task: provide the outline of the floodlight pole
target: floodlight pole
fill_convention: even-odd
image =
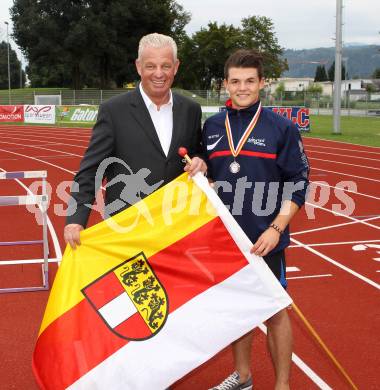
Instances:
[[[336,37],[335,60],[335,70],[334,87],[333,110],[333,134],[341,134],[340,125],[341,103],[341,86],[342,54],[342,0],[336,0]]]
[[[6,20],[5,22],[7,31],[7,50],[8,68],[8,103],[11,104],[11,87],[10,70],[10,62],[9,43],[9,35],[8,30],[9,24]]]

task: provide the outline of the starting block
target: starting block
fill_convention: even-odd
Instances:
[[[20,196],[0,196],[0,206],[37,205],[41,212],[42,218],[42,240],[18,241],[6,241],[0,242],[0,246],[27,245],[42,245],[43,249],[43,259],[37,262],[41,264],[42,274],[42,286],[5,288],[0,288],[0,293],[23,292],[30,291],[49,290],[48,269],[48,258],[49,252],[48,245],[47,222],[47,217],[48,197],[46,189],[46,185],[47,171],[19,171],[17,172],[0,172],[0,180],[14,180],[38,178],[42,179],[42,194],[40,195],[31,194]],[[24,264],[28,264],[29,260],[9,260],[5,261],[0,261],[0,265]]]

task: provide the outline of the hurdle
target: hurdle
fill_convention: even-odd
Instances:
[[[42,285],[38,286],[23,287],[1,288],[0,293],[27,292],[32,291],[49,290],[48,267],[48,258],[49,252],[48,243],[47,220],[48,194],[47,196],[46,185],[47,171],[17,171],[13,172],[0,172],[0,180],[13,180],[37,178],[42,179],[42,195],[36,195],[34,194],[18,196],[0,196],[0,206],[16,206],[37,205],[40,210],[42,217],[42,240],[8,241],[0,242],[0,246],[29,245],[42,245],[43,249],[43,259],[36,261],[41,264],[42,276]],[[29,260],[0,260],[0,265],[28,264]]]

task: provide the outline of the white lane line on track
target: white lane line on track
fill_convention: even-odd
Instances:
[[[319,181],[310,181],[310,183],[312,183],[317,184],[321,186],[328,187],[347,192],[370,198],[378,200],[380,200],[380,197],[378,197],[360,192],[347,189],[330,185],[327,184]]]
[[[363,216],[352,215],[353,218],[362,219],[364,219],[374,217],[380,217],[380,215],[378,214],[374,215],[361,215]]]
[[[45,155],[47,156],[39,155],[33,156],[37,158],[56,159],[65,159],[76,158],[76,156],[64,155]]]
[[[58,136],[59,136],[60,139],[65,140],[73,140],[81,142],[86,142],[90,139],[90,135],[88,136],[76,136],[75,139],[69,135],[66,138],[61,135],[53,136],[43,135],[38,135],[28,134],[27,137],[29,138],[33,137],[33,141],[35,137],[37,140],[42,138],[44,140],[48,139],[52,139],[56,140]],[[0,133],[1,138],[4,139],[15,139],[15,135],[9,136],[9,133],[2,134]],[[25,140],[25,134],[19,133],[20,134],[16,134],[17,137],[21,137],[20,140]]]
[[[56,232],[50,219],[48,215],[46,215],[47,219],[47,224],[49,232],[50,230],[50,235],[52,239],[54,248],[55,254],[58,259],[62,258],[62,254]],[[15,179],[16,182],[26,190],[29,195],[33,195],[32,191],[22,182],[18,179]],[[6,172],[4,169],[0,168],[1,172]],[[42,209],[40,205],[37,206],[40,210]]]
[[[93,128],[81,128],[84,129],[79,132],[78,131],[74,131],[71,129],[52,128],[26,128],[22,129],[18,128],[9,128],[5,129],[1,127],[0,126],[0,131],[3,132],[10,132],[8,133],[17,132],[26,132],[33,134],[40,133],[38,134],[55,133],[59,133],[68,134],[72,133],[77,134],[87,133],[91,133],[92,129]],[[42,130],[47,130],[45,131],[40,131]]]
[[[57,155],[35,155],[37,156],[32,156],[36,158],[55,159],[65,159],[76,158],[75,156]],[[0,161],[6,161],[11,160],[16,161],[20,159],[15,158],[5,159],[1,159],[0,157]]]
[[[315,208],[323,210],[335,215],[337,215],[351,220],[352,221],[356,221],[361,224],[380,230],[380,226],[378,226],[368,223],[365,219],[361,220],[359,220],[343,213],[337,212],[339,211],[334,211],[321,206],[317,206],[314,204],[308,202],[304,203]],[[369,220],[372,219],[376,219],[380,217],[375,217],[373,218],[369,218]]]
[[[71,156],[80,157],[81,159],[82,155],[72,153],[68,152],[61,151],[54,149],[44,147],[40,146],[36,146],[18,143],[8,142],[4,141],[0,141],[0,144],[7,144],[21,146],[37,149],[45,150],[50,151],[62,153],[62,154]]]
[[[336,153],[337,156],[340,156],[339,152],[342,151],[346,151],[358,153],[365,153],[377,155],[380,155],[380,151],[378,152],[368,151],[355,149],[341,148],[337,149],[337,147],[336,146],[332,147],[324,146],[318,146],[310,144],[308,146],[305,142],[304,144],[306,152],[310,151],[309,150],[309,148],[324,149],[332,149],[337,152]]]
[[[84,133],[78,134],[80,133],[70,132],[50,132],[52,131],[46,132],[38,132],[40,131],[32,132],[28,131],[27,134],[23,131],[1,131],[1,128],[0,130],[0,134],[4,136],[25,136],[42,137],[49,136],[49,138],[57,137],[64,138],[68,138],[71,136],[73,136],[81,138],[87,138],[91,137],[92,132]]]
[[[328,170],[324,169],[316,168],[312,166],[311,168],[312,172],[316,170],[321,171],[325,174],[326,172],[344,176],[348,176],[351,178],[364,179],[362,180],[372,181],[380,184],[380,180],[375,179],[362,176],[354,175],[347,173],[335,171]],[[79,148],[82,149],[87,149],[87,146],[82,146],[73,144],[63,143],[65,142],[58,143],[54,142],[54,144]],[[51,138],[55,140],[56,140],[56,137],[44,137],[44,140],[40,142],[46,142],[46,138]],[[13,140],[15,139],[11,137],[3,137],[6,138],[10,138]],[[78,140],[80,142],[84,142],[86,141]],[[26,135],[24,134],[20,134],[24,136]],[[34,140],[38,142],[40,141]],[[41,136],[38,137],[41,138]],[[72,140],[72,138],[69,139]],[[21,139],[24,140],[26,139]]]
[[[318,275],[310,275],[302,276],[290,277],[286,277],[287,280],[302,279],[319,278],[327,277],[331,277],[334,275],[330,274],[322,274]]]
[[[333,390],[321,377],[317,375],[315,371],[314,371],[294,353],[292,353],[292,360],[294,363],[300,370],[304,372],[306,376],[310,378],[321,390]],[[267,328],[264,324],[260,324],[262,325],[259,325],[259,329],[266,335],[267,335]]]
[[[359,156],[346,155],[346,154],[331,153],[322,151],[314,151],[310,150],[305,152],[316,153],[326,155],[333,155],[337,157],[346,157],[358,159],[363,160],[375,161],[377,162],[380,160],[377,158],[371,158]]]
[[[352,166],[357,167],[374,170],[379,170],[380,172],[380,168],[373,167],[361,165],[356,164],[352,164],[343,162],[340,162],[335,160],[331,160],[321,159],[313,157],[308,157],[308,159],[332,163],[334,164],[338,164]]]
[[[380,270],[378,270],[375,272],[380,272]]]
[[[81,132],[75,131],[62,130],[58,129],[59,130],[48,129],[48,131],[41,131],[38,129],[15,129],[17,128],[9,129],[4,129],[0,127],[0,132],[3,133],[12,134],[21,133],[25,134],[25,131],[26,133],[35,135],[36,134],[48,134],[67,135],[74,134],[80,136],[90,134],[92,133],[92,127],[88,130],[82,131]]]
[[[336,174],[343,176],[348,176],[351,178],[356,178],[371,181],[380,183],[380,180],[366,177],[355,175],[348,173],[334,171],[318,168],[316,168],[312,166],[311,168],[312,172],[314,170],[326,172]]]
[[[39,160],[32,157],[12,152],[2,149],[0,149],[0,151],[2,151],[13,154],[19,155],[24,157],[42,162],[48,165],[50,165],[62,170],[70,173],[73,174],[73,172],[61,167],[43,160]],[[322,207],[313,205],[313,207],[322,209],[333,214],[340,215],[344,217],[348,218],[352,220],[355,220],[355,219],[345,215],[337,212],[333,212],[333,211]],[[356,220],[359,223],[365,224],[380,230],[380,227],[366,223],[365,221],[360,221]],[[301,243],[291,238],[292,241],[300,244],[301,245],[305,245]],[[316,253],[320,253],[311,248],[307,249],[310,251],[315,251]],[[359,275],[354,271],[350,270],[351,272],[347,271],[347,272],[352,273]],[[373,282],[368,279],[371,283],[375,283]],[[348,271],[350,269],[346,267]],[[321,256],[323,256],[322,253]],[[342,267],[344,267],[343,264]]]
[[[83,149],[87,149],[87,145],[81,145],[73,144],[58,142],[49,142],[36,140],[32,140],[30,141],[37,142],[44,142],[41,146],[66,146],[75,147]],[[24,138],[16,139],[13,137],[3,137],[2,139],[6,138],[10,138],[12,140],[16,140],[25,141],[26,139]],[[39,144],[34,144],[34,146],[39,146],[41,145]],[[1,134],[0,136],[1,138]]]
[[[286,271],[287,273],[290,272],[297,272],[301,270],[297,267],[293,266],[291,267],[286,267]]]
[[[71,171],[66,169],[62,167],[37,158],[14,152],[9,151],[4,149],[0,149],[0,151],[16,155],[30,159],[52,166],[58,169],[60,169],[71,174],[74,174],[74,171]]]
[[[3,143],[13,145],[28,147],[32,148],[45,150],[62,153],[66,155],[78,157],[82,157],[82,155],[66,152],[37,145],[29,145],[18,143],[4,141],[0,141],[0,143]],[[311,183],[313,183],[317,184],[321,186],[328,187],[347,192],[374,199],[379,200],[380,200],[380,197],[377,197],[367,194],[338,187],[329,185],[328,184],[317,181],[311,181]],[[47,157],[51,158],[56,156],[34,156],[37,157]],[[78,147],[83,148],[87,148],[83,146],[81,146]],[[55,143],[53,144],[57,145],[59,144]]]
[[[380,284],[377,283],[346,266],[331,258],[323,254],[315,249],[310,247],[310,246],[292,238],[290,238],[291,241],[312,253],[323,259],[328,262],[349,273],[355,277],[372,286],[379,290],[380,290]]]
[[[334,214],[339,215],[352,220],[357,221],[357,223],[365,224],[366,225],[380,230],[380,227],[379,227],[375,225],[369,224],[364,220],[357,220],[351,217],[341,213],[319,206],[317,206],[308,202],[305,203],[315,208],[321,209]],[[14,152],[9,151],[4,149],[0,149],[0,151],[1,151],[12,154],[17,155],[45,163],[54,167],[65,171],[69,173],[74,174],[74,172],[66,169],[57,165],[50,163],[46,161],[42,160],[29,156]],[[291,235],[300,234],[300,232],[296,232]],[[324,228],[318,228],[322,230]]]
[[[322,141],[330,143],[337,143],[342,144],[359,146],[365,148],[369,148],[377,150],[380,150],[380,147],[364,145],[353,143],[341,141],[332,140],[320,138],[314,137],[305,137],[304,140],[311,139],[317,140],[318,141]]]
[[[9,128],[5,128],[2,126],[0,126],[0,132],[9,133],[24,133],[25,135],[25,131],[32,134],[46,134],[57,133],[62,134],[60,133],[67,134],[78,134],[78,131],[75,131],[75,128],[62,128],[40,127],[22,127],[24,128],[17,127]],[[87,133],[91,134],[92,130],[92,128],[81,128],[79,133],[85,134]],[[41,131],[41,130],[45,130],[46,131]]]
[[[365,222],[373,220],[379,219],[380,217],[372,217],[367,219],[361,220],[357,220],[353,217],[354,221],[341,223],[332,225],[325,226],[317,228],[296,232],[289,234],[292,236],[297,235],[314,232],[318,231],[327,230],[333,228],[351,225],[360,223],[361,222]],[[370,228],[371,227],[377,226],[375,225],[369,224]]]
[[[308,244],[309,247],[328,246],[343,245],[353,245],[357,244],[374,243],[380,242],[380,240],[362,240],[358,241],[353,241],[333,242],[328,242],[322,243]],[[288,248],[298,248],[301,246],[297,245],[289,245]]]

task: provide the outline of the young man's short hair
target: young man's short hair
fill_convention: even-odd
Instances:
[[[240,49],[231,54],[227,60],[224,67],[224,76],[227,81],[229,69],[233,67],[236,68],[257,68],[258,74],[260,81],[264,77],[263,62],[263,58],[261,54],[257,51],[253,49]]]

